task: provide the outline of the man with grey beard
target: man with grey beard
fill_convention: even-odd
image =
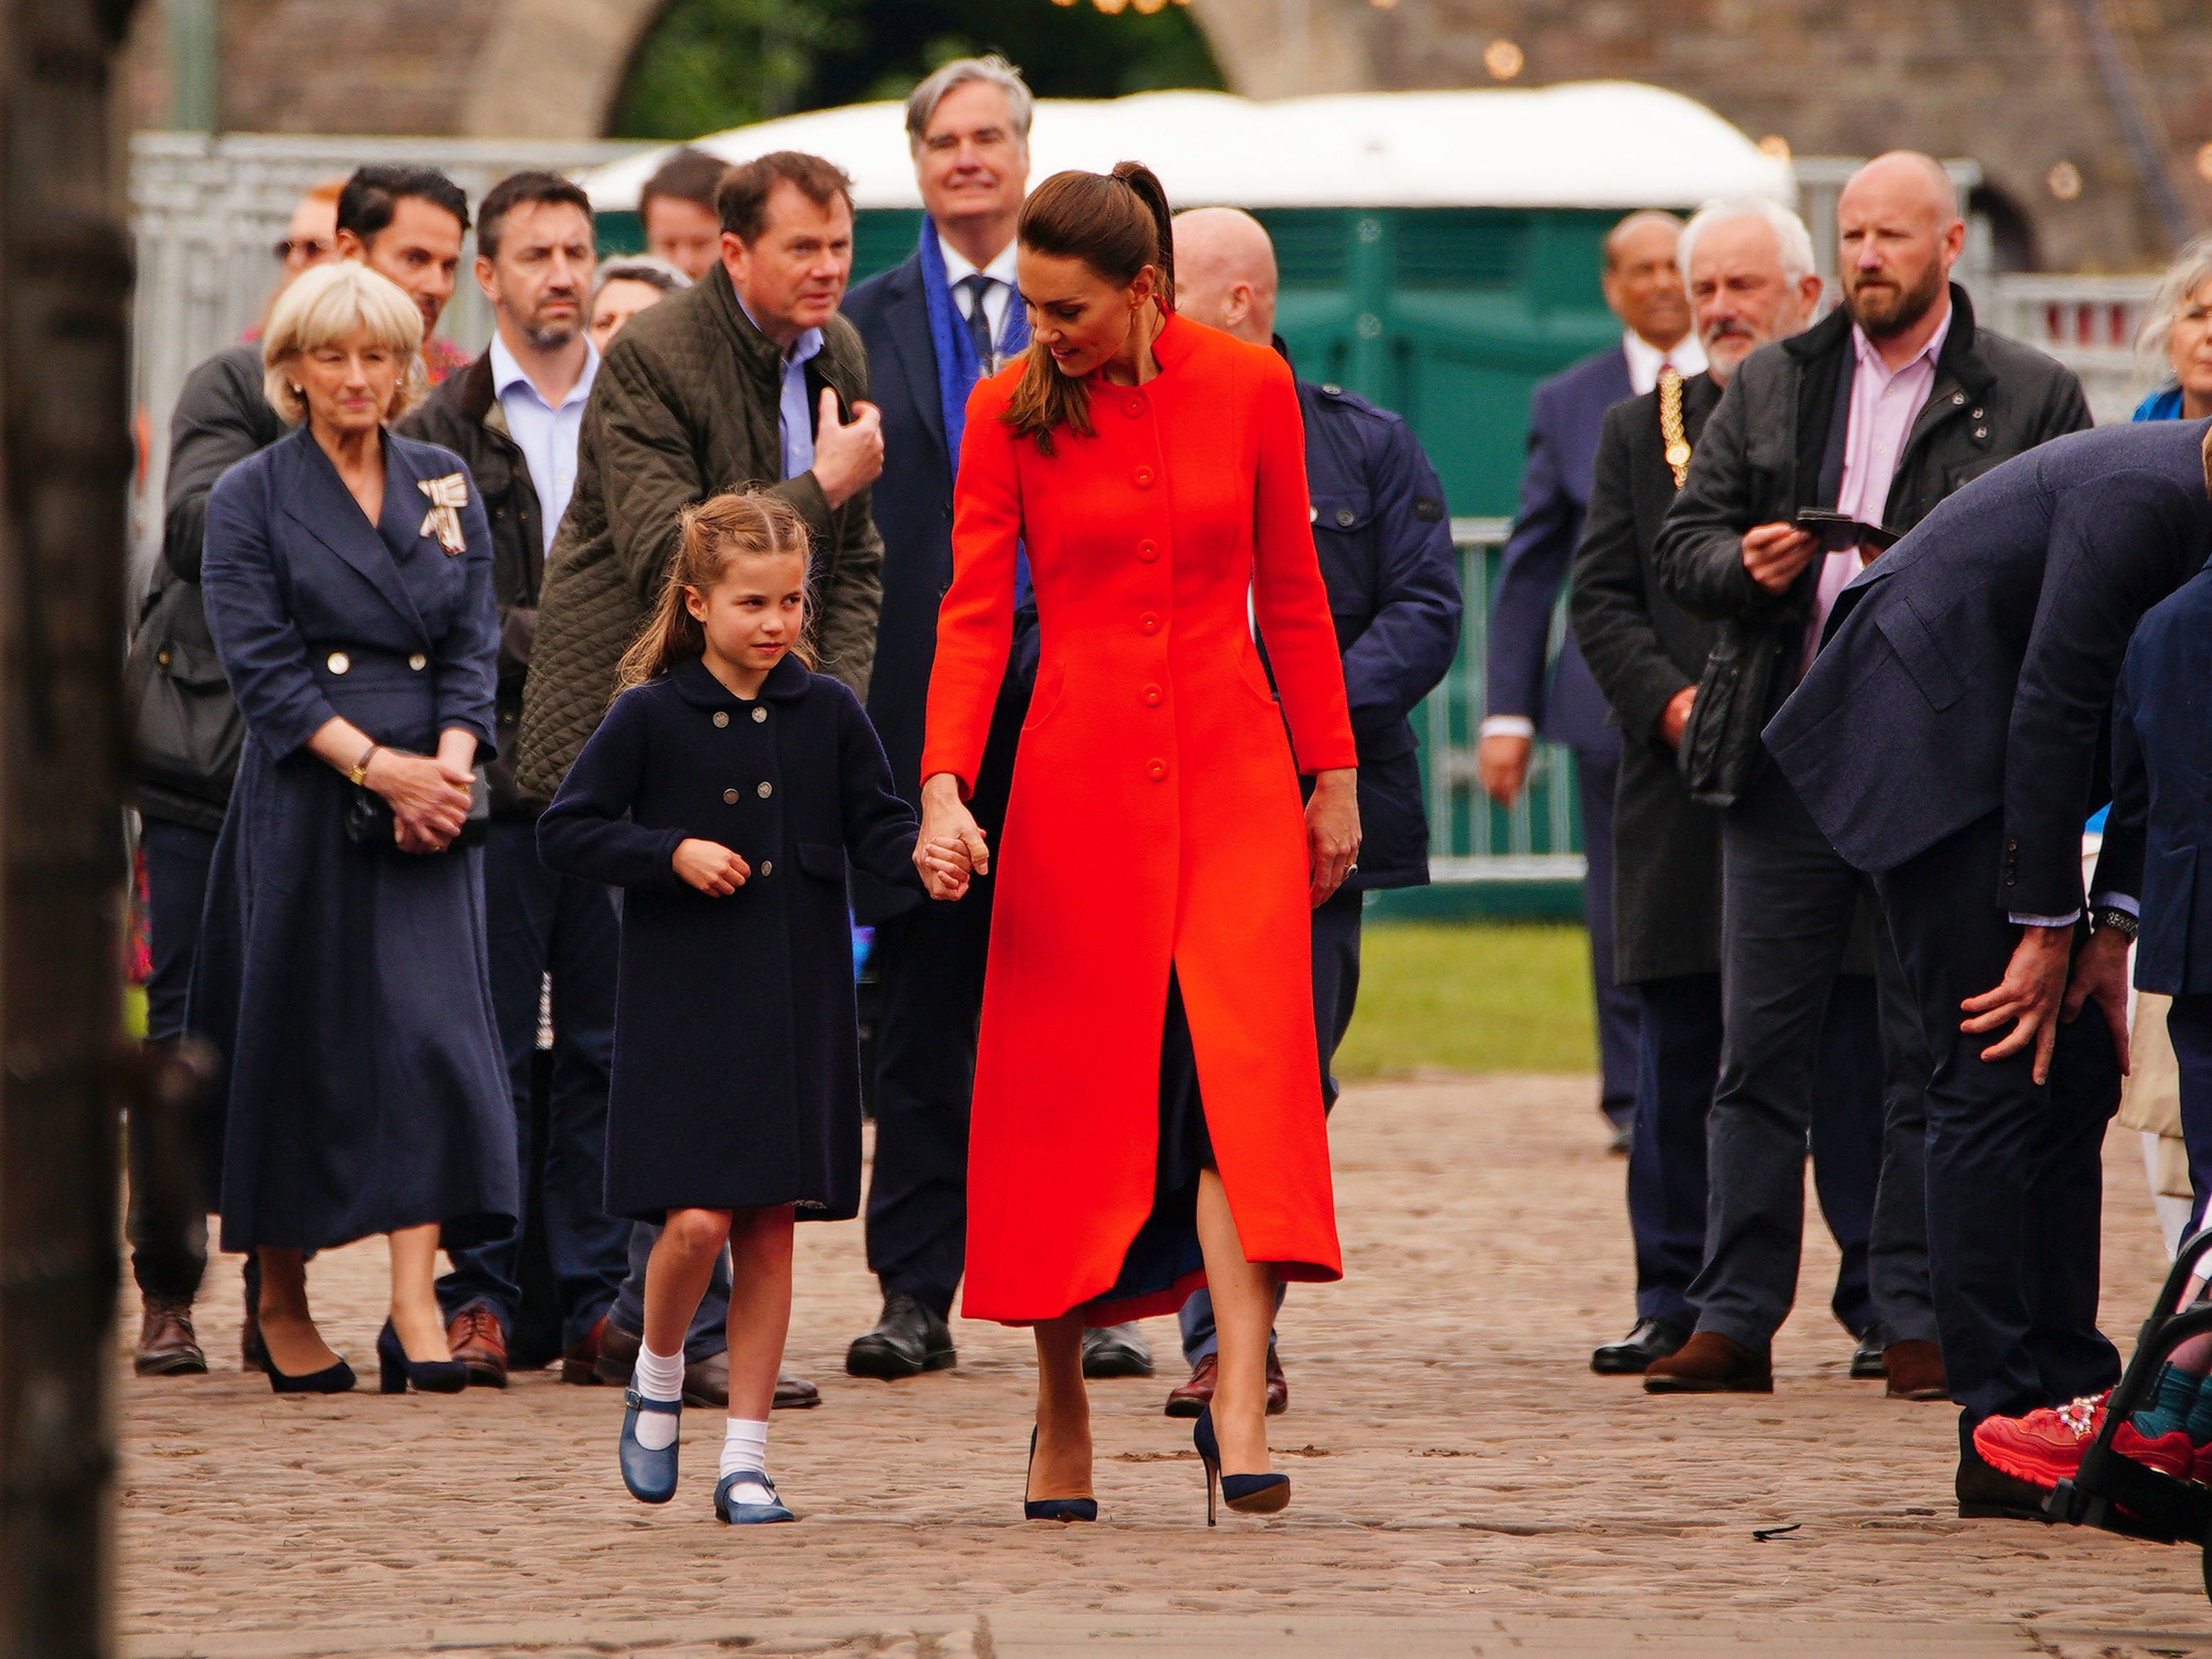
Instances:
[[[1723,1028],[1719,1077],[1708,1128],[1709,1196],[1703,1265],[1688,1293],[1697,1327],[1684,1347],[1646,1369],[1650,1393],[1771,1391],[1771,1342],[1793,1302],[1802,1245],[1803,1166],[1815,1071],[1838,976],[1854,955],[1872,960],[1881,984],[1880,1045],[1889,1081],[1887,1132],[1869,1250],[1875,1316],[1861,1351],[1880,1346],[1893,1396],[1941,1400],[1948,1392],[1929,1291],[1923,1182],[1924,1092],[1931,1069],[1918,1012],[1884,936],[1867,878],[1844,863],[1759,744],[1762,727],[1810,665],[1835,596],[1863,565],[1968,479],[2031,447],[2091,423],[2078,380],[2048,356],[1978,327],[1966,292],[1948,282],[1966,234],[1953,182],[1931,157],[1899,151],[1871,161],[1848,182],[1837,208],[1844,305],[1810,331],[1753,352],[1736,370],[1700,438],[1655,548],[1660,584],[1670,599],[1723,625],[1681,736],[1682,773],[1694,797],[1725,807],[1723,816]]]

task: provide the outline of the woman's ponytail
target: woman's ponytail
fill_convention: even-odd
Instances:
[[[1158,272],[1158,292],[1164,312],[1175,310],[1174,290],[1172,214],[1164,186],[1154,173],[1142,162],[1123,161],[1114,167],[1111,176],[1123,184],[1135,195],[1152,222],[1156,244],[1151,262]]]

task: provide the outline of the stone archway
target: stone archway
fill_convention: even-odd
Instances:
[[[504,0],[489,18],[462,112],[460,132],[472,136],[565,139],[604,136],[640,43],[665,10],[668,0]],[[1364,37],[1341,8],[1322,0],[1304,0],[1304,29],[1286,39],[1279,0],[1188,0],[1231,88],[1248,95],[1274,96],[1295,90],[1340,90],[1368,85]]]

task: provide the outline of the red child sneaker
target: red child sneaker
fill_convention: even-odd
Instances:
[[[2020,1418],[1985,1419],[1973,1431],[1975,1449],[1985,1462],[2005,1474],[2048,1490],[2075,1473],[2084,1454],[2103,1425],[2110,1391],[2104,1395],[2078,1399],[2057,1408],[2040,1408]],[[2177,1429],[2154,1438],[2145,1438],[2125,1421],[2116,1429],[2112,1447],[2120,1455],[2179,1479],[2190,1478],[2198,1454],[2185,1430]]]

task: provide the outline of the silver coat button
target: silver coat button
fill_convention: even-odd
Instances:
[[[713,724],[717,727],[726,727],[729,723],[729,717],[726,711],[716,711],[713,716]]]
[[[1962,405],[1966,402],[1963,393],[1960,392],[1954,392],[1952,400],[1954,406]]]
[[[765,722],[768,718],[768,713],[765,708],[757,707],[753,710],[751,718],[757,723]]]
[[[758,796],[763,799],[769,798],[773,793],[773,787],[770,782],[764,781],[758,784],[757,791]]]
[[[428,659],[424,653],[418,653],[410,654],[408,659],[408,666],[414,672],[422,672],[427,667]]]
[[[761,872],[764,877],[772,875],[774,867],[772,860],[763,860]]]
[[[331,652],[326,660],[326,667],[332,674],[343,675],[350,670],[350,660],[344,652]]]
[[[723,798],[726,804],[735,805],[738,799],[738,792],[733,787],[724,790]]]

